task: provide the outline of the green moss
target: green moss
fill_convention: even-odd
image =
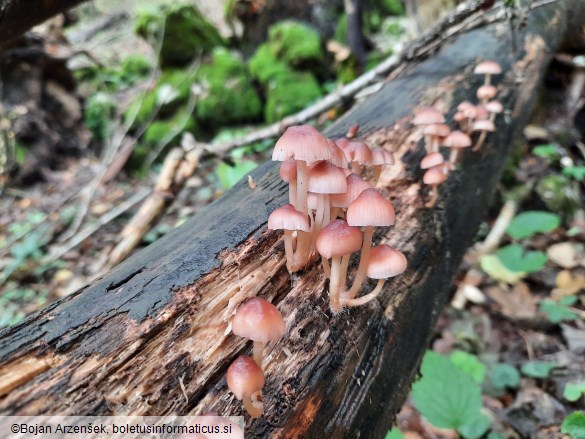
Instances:
[[[405,15],[405,8],[403,2],[400,0],[376,0],[377,5],[384,14],[391,15],[401,15],[399,16]]]
[[[169,119],[163,120],[156,120],[148,126],[143,137],[143,142],[149,145],[155,145],[159,144],[169,136],[172,131],[176,133],[170,141],[171,144],[176,142],[184,132],[190,132],[196,134],[196,125],[192,116],[188,114],[185,109],[177,112],[174,116]]]
[[[541,179],[536,186],[536,191],[546,205],[551,211],[564,216],[569,216],[575,212],[580,206],[579,190],[573,182],[568,178],[562,175],[551,174]]]
[[[256,121],[261,117],[262,105],[259,97],[251,82],[245,65],[241,59],[225,49],[216,49],[213,54],[211,63],[201,66],[197,75],[197,81],[202,85],[205,95],[198,100],[196,108],[196,116],[200,122],[213,126],[222,126],[228,124]]]
[[[196,7],[192,3],[178,2],[155,7],[149,6],[143,6],[139,12],[135,27],[136,32],[156,46],[156,42],[164,30],[160,56],[162,66],[180,66],[185,65],[194,59],[200,52],[208,53],[215,47],[225,45],[224,41],[212,24],[207,21]]]
[[[260,45],[250,60],[248,66],[252,77],[259,81],[260,83],[265,84],[270,80],[282,74],[289,72],[290,70],[286,63],[276,58],[271,47],[268,43]]]
[[[338,19],[336,27],[334,33],[333,39],[343,44],[347,44],[347,16],[345,13]]]
[[[112,121],[116,113],[116,104],[108,94],[102,93],[98,93],[88,98],[85,109],[85,123],[87,127],[92,133],[95,140],[99,142],[103,142],[110,136],[112,127]]]
[[[127,84],[133,84],[137,80],[145,77],[152,72],[152,68],[151,61],[142,55],[131,55],[121,60],[120,65],[120,76],[123,82]]]
[[[268,43],[275,57],[280,60],[291,66],[298,67],[323,62],[324,55],[319,35],[316,30],[302,23],[290,20],[277,23],[269,29],[269,36]]]
[[[265,109],[265,120],[270,123],[280,120],[285,116],[301,110],[316,100],[321,96],[321,91],[318,83],[314,76],[309,73],[289,72],[287,74],[279,75],[275,79],[270,81],[267,88],[267,101]]]

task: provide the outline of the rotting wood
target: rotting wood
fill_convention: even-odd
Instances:
[[[428,59],[406,66],[377,94],[341,118],[326,134],[339,137],[356,122],[369,142],[396,151],[397,165],[384,171],[379,186],[396,207],[396,227],[377,231],[376,240],[388,242],[407,254],[409,270],[386,285],[380,298],[367,306],[330,316],[324,278],[317,263],[293,277],[286,272],[281,234],[265,230],[268,213],[286,202],[286,184],[279,181],[277,164],[265,163],[251,174],[257,187],[251,189],[244,178],[232,191],[185,224],[85,288],[38,313],[21,324],[0,333],[0,369],[5,375],[19,359],[58,357],[50,368],[31,374],[0,399],[0,414],[86,414],[133,415],[196,414],[209,410],[238,415],[243,410],[226,389],[224,374],[230,362],[240,353],[252,351],[250,345],[228,333],[230,316],[243,300],[258,295],[278,304],[288,329],[282,341],[266,349],[265,415],[247,425],[247,438],[383,437],[408,391],[436,319],[447,296],[452,277],[483,216],[515,134],[523,128],[535,99],[535,91],[551,58],[570,31],[581,31],[566,23],[583,23],[585,5],[578,1],[552,3],[530,12],[526,28],[519,30],[523,49],[511,56],[505,22],[459,36]],[[498,131],[478,154],[465,154],[461,169],[448,178],[435,209],[423,209],[425,194],[418,165],[424,154],[420,139],[407,122],[414,106],[431,104],[449,111],[450,117],[458,101],[471,98],[482,79],[471,74],[475,62],[485,58],[498,60],[506,73],[496,80],[501,100],[514,118],[497,118]],[[535,56],[535,43],[544,50]]]

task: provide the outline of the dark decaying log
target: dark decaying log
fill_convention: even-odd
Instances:
[[[350,125],[358,123],[367,140],[395,151],[398,164],[382,174],[383,193],[393,202],[397,213],[396,226],[379,232],[376,240],[388,242],[408,255],[408,271],[387,284],[379,301],[332,317],[328,309],[325,279],[317,263],[291,278],[285,269],[281,234],[266,230],[267,215],[286,200],[286,190],[273,163],[266,163],[251,174],[257,186],[252,190],[245,180],[186,224],[144,250],[92,284],[0,334],[0,414],[132,414],[136,415],[193,414],[214,410],[224,414],[242,414],[241,405],[228,393],[224,377],[227,367],[238,354],[250,352],[251,346],[229,333],[229,317],[243,300],[258,295],[274,302],[284,315],[288,331],[282,341],[268,348],[266,361],[265,416],[248,423],[247,437],[321,438],[326,437],[383,437],[408,392],[455,271],[483,216],[516,132],[521,129],[530,113],[538,86],[549,61],[570,31],[581,32],[585,5],[579,0],[552,3],[529,12],[527,26],[518,32],[518,52],[511,53],[507,23],[498,23],[454,37],[430,58],[402,66],[381,91],[345,115],[326,134],[340,137]],[[463,99],[472,99],[481,79],[471,74],[475,62],[495,58],[506,70],[495,82],[508,113],[498,119],[498,134],[489,137],[480,154],[465,154],[461,169],[450,176],[434,209],[423,208],[425,193],[418,164],[423,155],[420,138],[409,125],[409,116],[415,106],[432,104],[452,115],[455,105]]]
[[[64,12],[87,0],[36,0],[32,1],[26,0],[0,0],[0,47],[5,43],[21,35],[32,27],[59,13]]]

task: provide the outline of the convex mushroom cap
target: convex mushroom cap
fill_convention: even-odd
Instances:
[[[310,231],[310,225],[308,217],[301,212],[297,211],[291,204],[287,204],[274,210],[270,215],[268,219],[268,228],[272,230],[298,230],[306,232]]]
[[[367,268],[367,276],[372,279],[386,279],[400,274],[406,270],[407,263],[406,257],[400,252],[386,244],[382,244],[371,249],[370,256]]]
[[[232,330],[234,334],[255,341],[265,343],[278,340],[284,335],[285,329],[284,322],[280,313],[276,307],[264,299],[256,297],[249,300],[239,308],[232,320]]]
[[[349,226],[346,221],[339,219],[333,221],[323,228],[319,233],[316,240],[316,247],[319,254],[325,258],[329,259],[350,254],[360,249],[362,244],[362,236],[361,232],[358,228]]]
[[[390,226],[394,224],[395,218],[395,213],[392,204],[380,194],[377,190],[372,188],[364,190],[360,194],[350,205],[347,212],[347,221],[350,226]]]
[[[284,161],[290,159],[303,161],[310,163],[321,160],[331,160],[332,154],[327,139],[314,128],[309,125],[290,126],[281,137],[277,141],[272,154],[272,160],[277,161]]]
[[[229,367],[227,373],[227,383],[229,388],[238,400],[248,399],[253,394],[261,391],[265,383],[265,378],[261,369],[255,361],[251,357],[242,355],[237,358]]]
[[[308,191],[313,193],[330,194],[335,194],[344,193],[347,189],[347,185],[345,173],[342,169],[327,161],[320,161],[309,170],[308,177]]]
[[[415,116],[412,121],[413,125],[419,125],[442,124],[445,122],[445,118],[441,112],[431,107],[424,107],[415,111]]]
[[[423,177],[423,183],[429,185],[438,185],[443,183],[447,178],[447,174],[444,170],[444,166],[442,164],[431,168],[426,171]]]
[[[476,74],[489,75],[500,74],[502,70],[499,64],[494,61],[487,60],[480,63],[475,67],[474,72]]]
[[[469,147],[472,143],[471,138],[466,134],[457,130],[450,133],[444,141],[443,145],[448,147],[455,148]]]
[[[443,155],[437,152],[432,152],[434,153],[427,154],[422,160],[420,165],[421,169],[428,169],[435,166],[442,164],[445,161]]]

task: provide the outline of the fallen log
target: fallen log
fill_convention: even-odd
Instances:
[[[380,188],[396,207],[396,227],[378,232],[375,240],[389,243],[406,254],[410,266],[404,274],[387,283],[380,298],[369,305],[332,316],[328,310],[327,285],[317,262],[292,277],[286,272],[281,234],[266,230],[267,214],[287,200],[286,185],[279,181],[277,164],[266,163],[253,172],[254,189],[245,181],[185,224],[88,286],[0,334],[0,414],[153,415],[175,414],[192,415],[213,410],[225,415],[242,414],[242,407],[226,389],[225,369],[238,354],[251,352],[250,345],[229,333],[230,316],[244,300],[257,295],[276,303],[288,327],[284,339],[266,350],[265,416],[247,423],[247,437],[321,438],[326,437],[383,437],[408,392],[437,317],[447,297],[454,274],[481,221],[515,135],[522,129],[534,103],[537,89],[552,55],[581,27],[585,13],[583,1],[566,1],[546,3],[527,12],[527,24],[517,31],[517,51],[511,51],[508,23],[493,19],[497,9],[484,17],[490,24],[452,37],[429,58],[403,64],[377,94],[346,114],[326,132],[333,137],[340,136],[357,123],[368,141],[394,151],[398,164],[382,173]],[[422,185],[418,165],[424,153],[419,136],[408,122],[414,107],[431,104],[452,114],[458,102],[473,98],[482,79],[472,74],[473,66],[482,59],[496,59],[505,70],[495,81],[508,114],[497,119],[497,132],[489,137],[481,152],[465,154],[461,169],[450,175],[433,210],[424,207],[426,190]]]

